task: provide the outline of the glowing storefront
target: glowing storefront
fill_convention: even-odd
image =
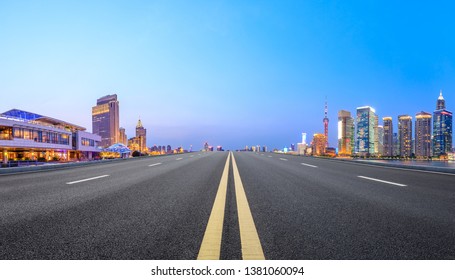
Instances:
[[[98,147],[102,137],[91,133],[85,132],[86,128],[56,119],[37,114],[15,109],[13,109],[4,113],[0,114],[0,140],[1,162],[6,163],[10,161],[32,160],[44,161],[59,160],[63,161],[85,159],[91,159],[97,155],[100,151]]]

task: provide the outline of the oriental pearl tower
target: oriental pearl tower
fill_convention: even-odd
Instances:
[[[325,148],[326,147],[328,147],[328,126],[329,122],[328,113],[327,98],[326,96],[325,104],[325,108],[324,112],[325,116],[323,120],[324,128],[324,133],[326,140]]]

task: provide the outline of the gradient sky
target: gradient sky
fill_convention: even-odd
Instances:
[[[85,126],[91,132],[91,108],[101,96],[117,93],[120,101],[120,125],[126,128],[127,135],[132,138],[139,115],[147,131],[147,145],[166,145],[202,148],[204,141],[230,149],[242,148],[246,145],[266,145],[270,148],[282,148],[301,141],[301,133],[324,132],[322,124],[325,96],[329,105],[329,139],[331,147],[337,144],[337,110],[344,109],[354,113],[357,106],[372,105],[380,117],[393,116],[395,123],[398,114],[414,115],[421,110],[433,112],[441,88],[449,110],[455,110],[455,23],[453,16],[455,5],[452,1],[229,1],[72,1],[0,1],[0,113],[15,107]]]

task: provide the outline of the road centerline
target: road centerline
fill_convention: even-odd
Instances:
[[[254,221],[248,202],[246,195],[236,163],[234,155],[232,153],[232,160],[234,179],[235,192],[237,205],[240,234],[242,253],[242,258],[245,260],[265,260],[265,258],[262,247]]]
[[[79,180],[70,182],[65,183],[69,185],[70,185],[79,183],[89,181],[98,179],[110,176],[111,175],[103,175],[95,177]]]
[[[176,160],[178,161],[184,159],[182,158],[177,158]]]
[[[301,163],[301,165],[308,166],[309,167],[316,168],[319,167],[314,165],[303,163]]]
[[[200,260],[219,260],[221,252],[221,243],[224,219],[227,189],[228,181],[230,157],[231,155],[229,152],[226,162],[219,185],[218,189],[209,219],[197,259]]]
[[[150,164],[149,167],[157,166],[163,164],[161,163],[157,163],[153,164]]]
[[[384,183],[393,185],[400,186],[404,187],[408,185],[393,182],[389,181],[382,180],[374,178],[363,176],[356,176],[360,178],[374,181]]]
[[[288,161],[288,159],[282,158],[278,158],[283,161]]]

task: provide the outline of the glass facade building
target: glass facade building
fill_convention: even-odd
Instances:
[[[368,106],[358,107],[356,120],[357,124],[356,137],[356,153],[361,156],[370,156],[375,155],[376,151],[375,142],[377,142],[377,137],[375,134],[376,127],[378,126],[377,121],[378,119],[376,115],[375,111],[372,107]]]
[[[384,132],[383,139],[383,156],[390,157],[394,156],[394,152],[393,145],[394,147],[393,138],[393,122],[392,117],[384,117],[383,120],[383,128]]]
[[[0,141],[1,159],[2,163],[7,163],[11,161],[38,161],[61,160],[66,161],[72,159],[91,158],[94,153],[99,152],[98,145],[101,140],[99,136],[85,132],[85,128],[57,119],[16,109],[0,114]],[[84,134],[84,139],[78,138],[78,134]],[[85,149],[80,148],[81,145],[86,145]]]
[[[442,155],[446,155],[452,151],[452,112],[446,110],[445,105],[445,101],[443,97],[441,92],[439,97],[437,101],[436,109],[433,114],[433,156],[438,157]]]

